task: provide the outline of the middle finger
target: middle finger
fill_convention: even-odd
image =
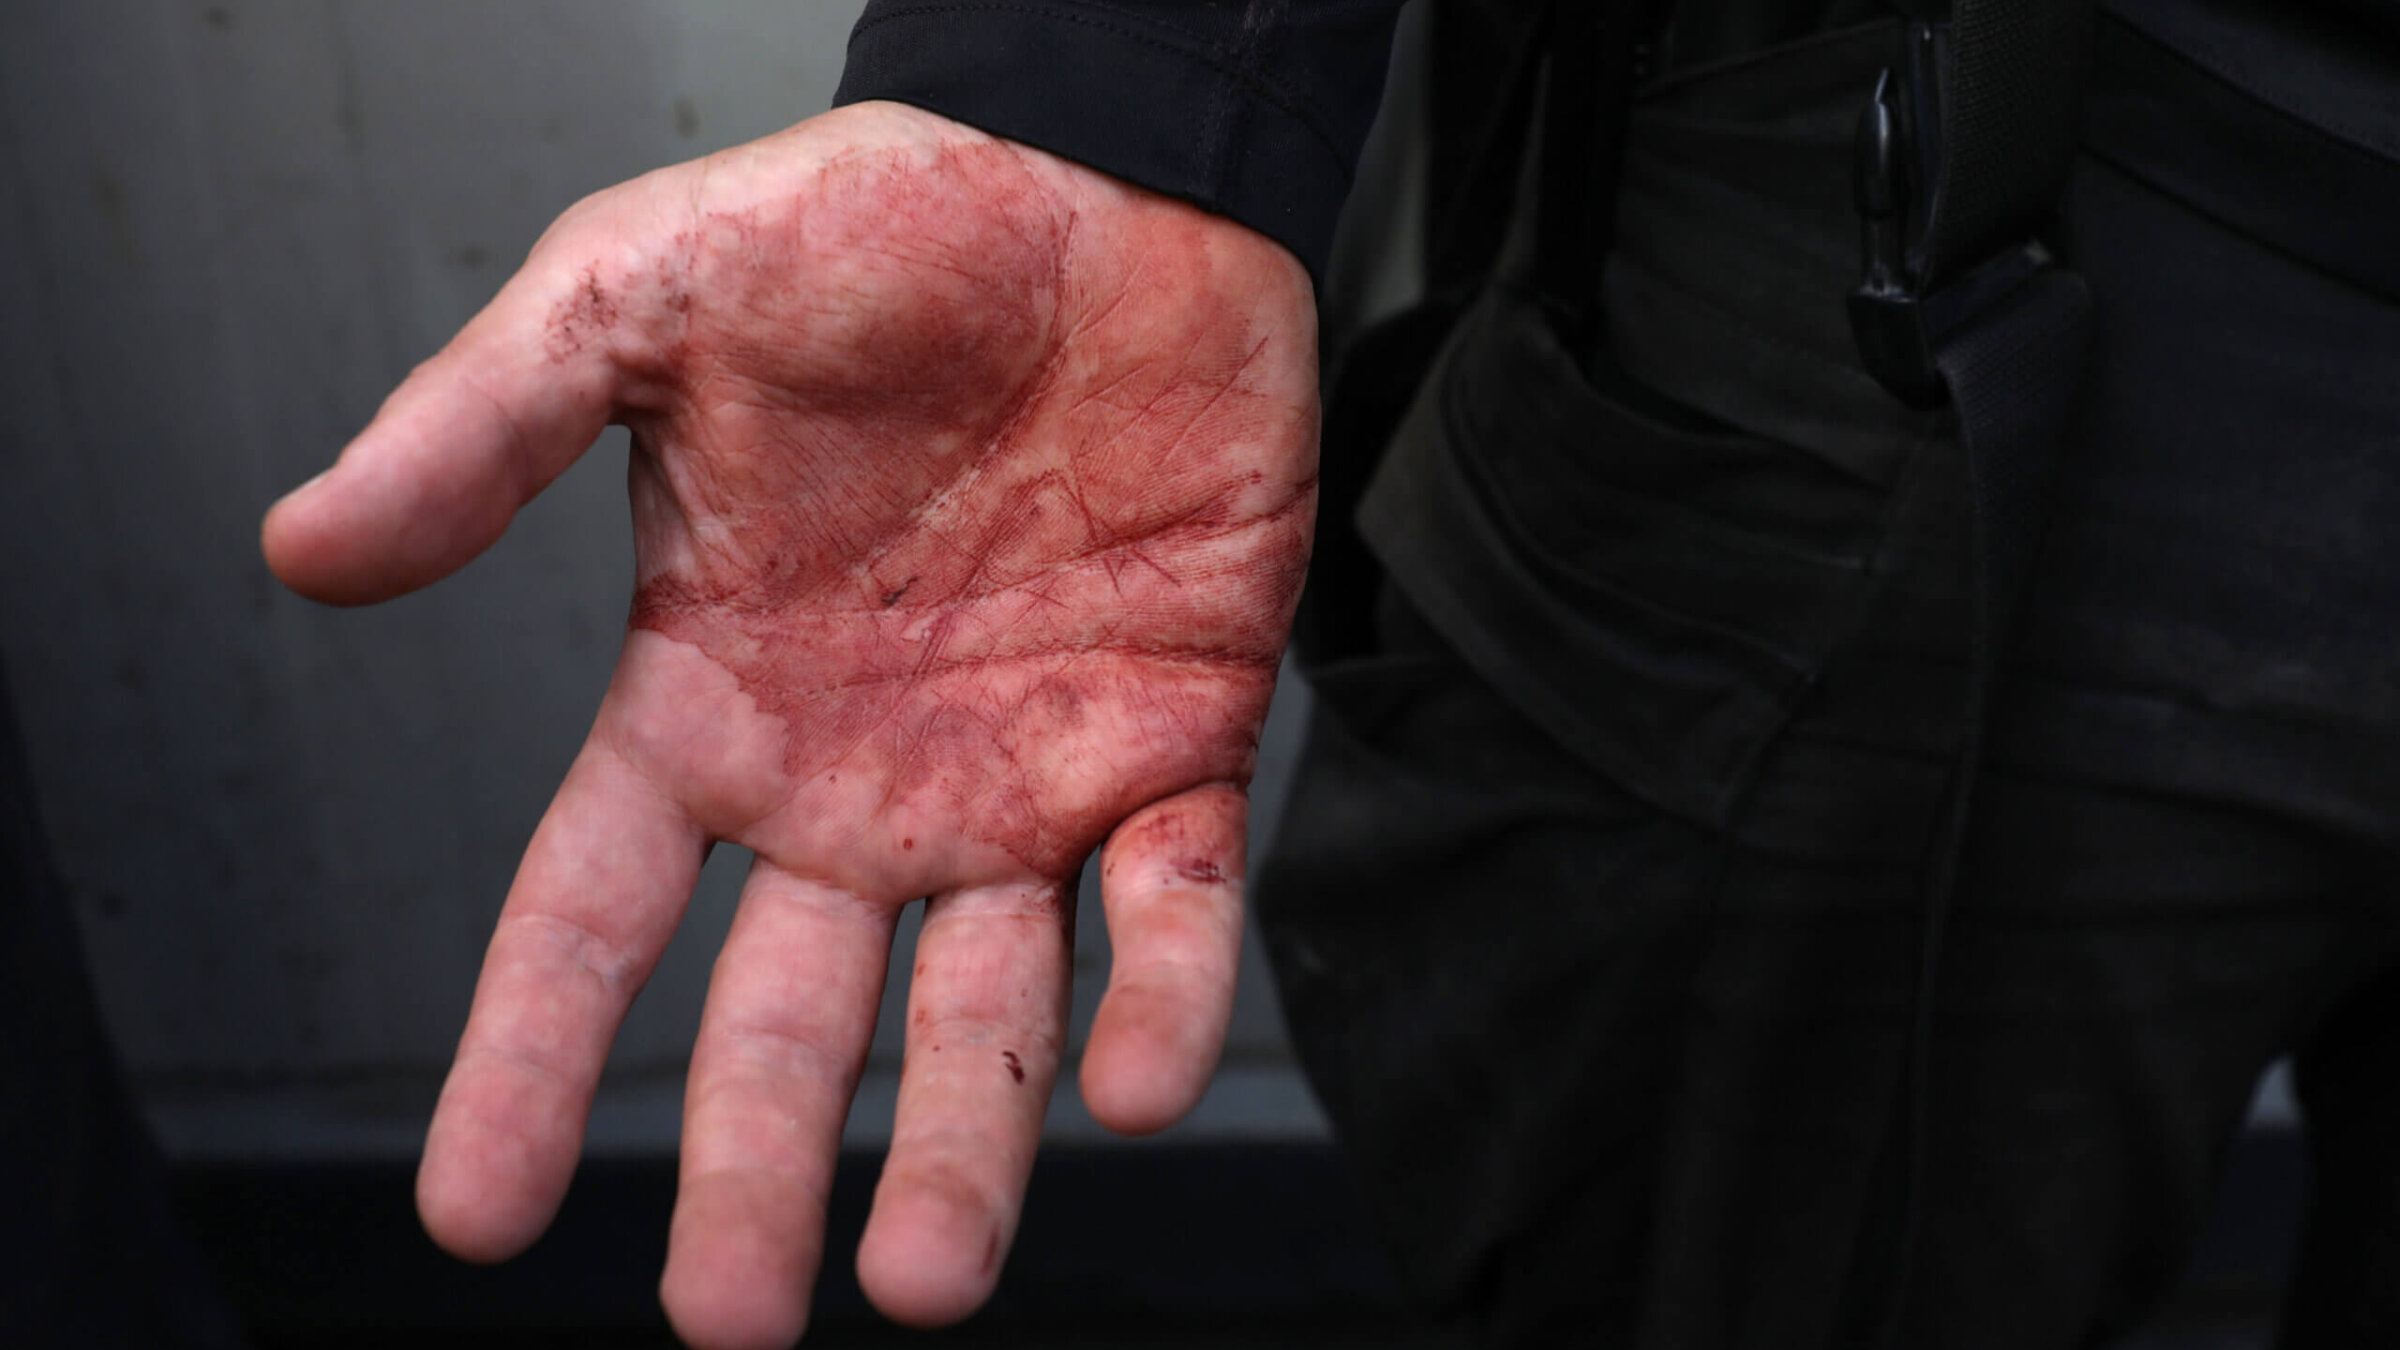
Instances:
[[[714,972],[688,1078],[679,1185],[661,1296],[679,1333],[697,1348],[789,1345],[801,1333],[822,1253],[825,1207],[839,1150],[841,1129],[871,1043],[895,916],[893,909],[799,877],[763,859],[754,864]]]
[[[1067,1013],[1072,926],[1066,891],[1054,883],[1028,883],[971,888],[938,897],[928,903],[912,976],[906,1044],[893,1138],[857,1261],[862,1286],[885,1315],[911,1325],[940,1325],[963,1318],[988,1297],[1013,1234],[1058,1067]]]

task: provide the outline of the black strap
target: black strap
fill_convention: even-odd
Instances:
[[[1863,112],[1858,136],[1857,201],[1864,227],[1864,277],[1849,301],[1852,322],[1867,369],[1898,397],[1916,406],[1935,406],[1951,394],[1935,356],[1950,332],[2051,261],[2034,241],[2053,212],[2077,150],[2081,100],[2089,63],[2092,0],[1913,0],[1894,57]]]
[[[2087,83],[2092,5],[2086,0],[1950,0],[1947,27],[1936,18],[1923,26],[1935,60],[1944,63],[1935,86],[1940,121],[1931,214],[1921,242],[1923,283],[1932,291],[1950,285],[1982,263],[2036,235],[2053,212],[2077,149],[2081,92]]]
[[[1867,274],[1851,305],[1863,358],[1894,395],[1913,403],[1954,405],[1969,489],[1970,637],[1962,742],[1924,873],[1907,1044],[1896,1101],[1891,1177],[1898,1196],[1863,1232],[1852,1285],[1856,1340],[1900,1347],[1927,1203],[1930,1108],[1942,951],[1987,742],[1999,660],[2022,601],[2042,530],[2045,497],[2069,423],[2090,339],[2092,298],[2082,278],[2056,265],[2036,238],[2055,208],[2077,149],[2078,115],[2089,55],[2090,0],[1957,0],[1914,7],[1894,63],[1871,99],[1860,126],[1859,183]]]
[[[2000,657],[2024,597],[2045,514],[2044,499],[2069,422],[2090,337],[2091,298],[2080,275],[2048,267],[1949,338],[1935,358],[1955,404],[1968,481],[1971,596],[1969,659],[1964,697],[1964,733],[1925,868],[1907,1047],[1899,1094],[1899,1201],[1885,1221],[1887,1236],[1867,1235],[1861,1275],[1881,1285],[1882,1323],[1874,1344],[1902,1347],[1903,1322],[1926,1218],[1931,1126],[1930,1106],[1941,959],[1987,742]]]

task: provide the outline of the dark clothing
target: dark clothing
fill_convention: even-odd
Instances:
[[[1319,671],[1319,720],[1258,898],[1298,1045],[1418,1288],[1475,1314],[1496,1343],[1698,1348],[1858,1345],[1883,1312],[1872,1217],[1894,1149],[1926,855],[1961,741],[1967,631],[1962,463],[1941,416],[1908,413],[1859,371],[1838,302],[1856,261],[1846,179],[1851,111],[1889,33],[1833,34],[1661,82],[1635,111],[1601,341],[1570,348],[1512,284],[1493,289],[1456,333],[1370,487],[1359,521],[1392,584],[1378,649]],[[2097,58],[2093,125],[2054,243],[2091,284],[2100,318],[2086,398],[1998,705],[1935,1003],[1924,1222],[1895,1345],[2066,1348],[2126,1330],[2176,1277],[2260,1068],[2296,1051],[2321,1191],[2287,1326],[2290,1346],[2388,1341],[2400,1202],[2393,1189],[2400,838],[2400,303],[2361,276],[2338,231],[2275,231],[2177,189],[2321,152],[2324,138],[2123,21],[2107,20]],[[2160,135],[2185,94],[2257,154],[2222,163],[2176,157],[2194,142]],[[2369,213],[2400,169],[2357,135],[2356,195],[2317,207]]]
[[[1285,244],[1323,281],[1335,223],[1381,92],[1399,0],[870,0],[853,34],[835,104],[891,98],[1042,148],[1232,217]],[[2274,85],[2271,101],[2307,121],[2390,132],[2388,79],[2400,52],[2400,8],[2385,0],[2113,0],[2112,5],[2250,88]],[[1884,0],[1682,0],[1661,6],[1645,67],[1664,78],[1871,21],[1891,13]],[[1476,84],[1495,78],[1494,46],[1530,22],[1546,0],[1462,0],[1446,7],[1470,19],[1445,27],[1445,62]],[[1444,126],[1435,138],[1459,138],[1461,127]]]
[[[1807,828],[1755,843],[1663,813],[1595,771],[1493,691],[1404,603],[1388,598],[1379,650],[1323,669],[1309,750],[1258,894],[1296,1042],[1412,1289],[1435,1306],[1467,1310],[1490,1345],[1658,1350],[1778,1350],[1861,1345],[1880,1290],[1857,1282],[1907,1027],[1924,827],[1889,818],[1887,802],[1940,777],[1921,756],[1854,746],[1838,713],[1807,714],[1770,754],[1751,818]],[[2307,1046],[2303,1077],[2317,1152],[2320,1191],[2291,1325],[2290,1347],[2376,1345],[2393,1267],[2394,979],[2338,1008],[2400,941],[2392,845],[2347,838],[2294,814],[2112,785],[2102,773],[2033,766],[2008,751],[2040,714],[2009,714],[1986,775],[1945,953],[1932,1098],[1926,1227],[1896,1345],[1917,1349],[2070,1350],[2130,1329],[2178,1277],[2261,1068],[2282,1049]]]
[[[1851,129],[1894,35],[1845,5],[1694,3],[1670,9],[1633,115],[1598,339],[1563,340],[1508,269],[1456,331],[1366,494],[1357,521],[1388,579],[1376,648],[1317,671],[1320,713],[1258,901],[1299,1049],[1416,1288],[1476,1316],[1497,1344],[1597,1343],[1680,1350],[1861,1344],[1881,1323],[1888,1265],[1870,1246],[1893,1163],[1927,855],[1962,739],[1969,614],[1961,456],[1947,415],[1906,410],[1862,372],[1841,304],[1858,272]],[[2090,283],[2099,320],[2086,400],[1998,698],[1935,1000],[1923,1223],[1895,1344],[2067,1350],[2130,1326],[2176,1275],[2260,1067],[2296,1051],[2322,1186],[2289,1324],[2294,1346],[2390,1339],[2396,1052],[2400,812],[2400,297],[2387,240],[2400,173],[2400,9],[2351,1],[2116,0],[2096,51],[2085,146],[2051,246]],[[951,85],[946,109],[999,131],[1020,104],[1089,113],[1088,82],[1038,90],[993,67]],[[1112,149],[1128,129],[1070,130],[1047,147],[1172,192]],[[1188,108],[1163,88],[1113,118],[1184,126]]]
[[[1752,760],[1807,698],[1889,567],[1893,494],[1950,446],[1941,419],[1902,408],[1860,370],[1840,302],[1858,264],[1847,173],[1855,93],[1883,59],[1888,38],[1860,29],[1665,83],[1635,111],[1600,351],[1566,352],[1526,302],[1493,297],[1406,428],[1360,518],[1385,567],[1480,673],[1564,741],[1645,798],[1699,820],[1723,820]],[[2394,301],[2335,274],[2287,241],[2233,228],[2162,187],[2203,172],[2099,118],[2057,242],[2096,290],[2100,329],[2086,433],[2066,454],[2066,491],[2085,500],[2055,520],[2019,662],[2017,697],[2049,696],[2047,671],[2080,672],[2079,707],[2132,700],[2143,714],[2094,713],[2111,726],[2156,726],[2112,751],[2123,772],[2194,790],[2243,792],[2257,785],[2267,755],[2309,759],[2356,727],[2400,736],[2400,557],[2389,452],[2400,438]],[[1863,735],[1937,755],[1954,737],[1959,698],[1939,684],[1866,696]],[[2166,50],[2126,24],[2104,21],[2091,99],[2102,113],[2154,93],[2120,91],[2117,72]],[[2400,777],[2362,764],[2348,816],[2367,825],[2400,796]],[[1899,624],[1946,624],[1962,590],[1954,580]],[[2388,220],[2355,197],[2316,214]],[[2282,145],[2319,135],[2278,116]],[[1964,629],[1954,627],[1941,658],[1963,661]]]
[[[836,105],[872,99],[899,100],[1106,170],[1117,177],[1233,217],[1283,243],[1321,280],[1336,220],[1381,93],[1398,0],[871,0],[853,33]]]

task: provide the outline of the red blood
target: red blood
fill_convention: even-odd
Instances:
[[[614,295],[603,285],[597,266],[586,266],[577,289],[554,309],[549,324],[548,354],[554,362],[562,362],[578,354],[590,343],[608,334],[618,323],[619,311]]]
[[[778,211],[709,217],[666,268],[608,287],[595,275],[552,322],[553,353],[611,331],[642,391],[625,416],[636,432],[636,521],[648,534],[631,624],[699,648],[782,728],[785,775],[825,786],[820,810],[894,812],[999,850],[1041,876],[1063,877],[1127,811],[1200,782],[1245,780],[1307,552],[1315,478],[1292,438],[1313,436],[1307,399],[1263,352],[1297,338],[1259,323],[1255,286],[1214,275],[1222,254],[1187,208],[1153,201],[1090,226],[1009,147],[983,143],[938,151],[881,151],[834,162],[821,189]]]

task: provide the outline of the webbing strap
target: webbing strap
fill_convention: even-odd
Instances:
[[[1891,1349],[1907,1345],[1905,1325],[1928,1204],[1932,1081],[1941,959],[1986,746],[2001,653],[2020,607],[2041,535],[2044,500],[2069,423],[2091,337],[2091,296],[2082,278],[2055,265],[2034,239],[2056,206],[2074,157],[2090,43],[2091,0],[1938,0],[1913,6],[1896,59],[1869,102],[1860,124],[1858,201],[1862,217],[1866,274],[1850,305],[1862,355],[1878,378],[1904,401],[1954,405],[1969,494],[1970,634],[1962,742],[1924,870],[1906,1044],[1887,1159],[1892,1200],[1861,1232],[1848,1304],[1848,1340]]]
[[[1946,41],[1938,23],[1927,30],[1938,49],[1928,54],[1939,63],[1937,160],[1932,166],[1931,213],[1923,228],[1918,276],[1927,291],[1940,289],[1993,257],[2033,236],[2056,205],[2077,147],[2079,107],[2088,72],[2092,5],[2086,0],[1952,0]]]
[[[2031,242],[2055,208],[2076,152],[2082,92],[2089,63],[2092,0],[1922,0],[1900,30],[1899,50],[1863,112],[1858,134],[1857,200],[1863,223],[1864,276],[1849,305],[1866,368],[1885,386],[1913,406],[1933,406],[1949,393],[1933,358],[1950,333],[2049,261]]]
[[[1900,1199],[1889,1242],[1891,1263],[1878,1346],[1904,1346],[1901,1334],[1927,1207],[1931,1083],[1941,957],[1971,819],[1975,784],[1983,766],[2001,653],[2019,611],[2042,531],[2044,500],[2067,429],[2090,339],[2091,297],[2081,276],[2054,267],[2036,275],[1938,349],[1936,361],[1955,404],[1969,487],[1970,635],[1962,743],[1953,766],[1944,812],[1929,847],[1911,1001],[1911,1024],[1899,1095]]]

